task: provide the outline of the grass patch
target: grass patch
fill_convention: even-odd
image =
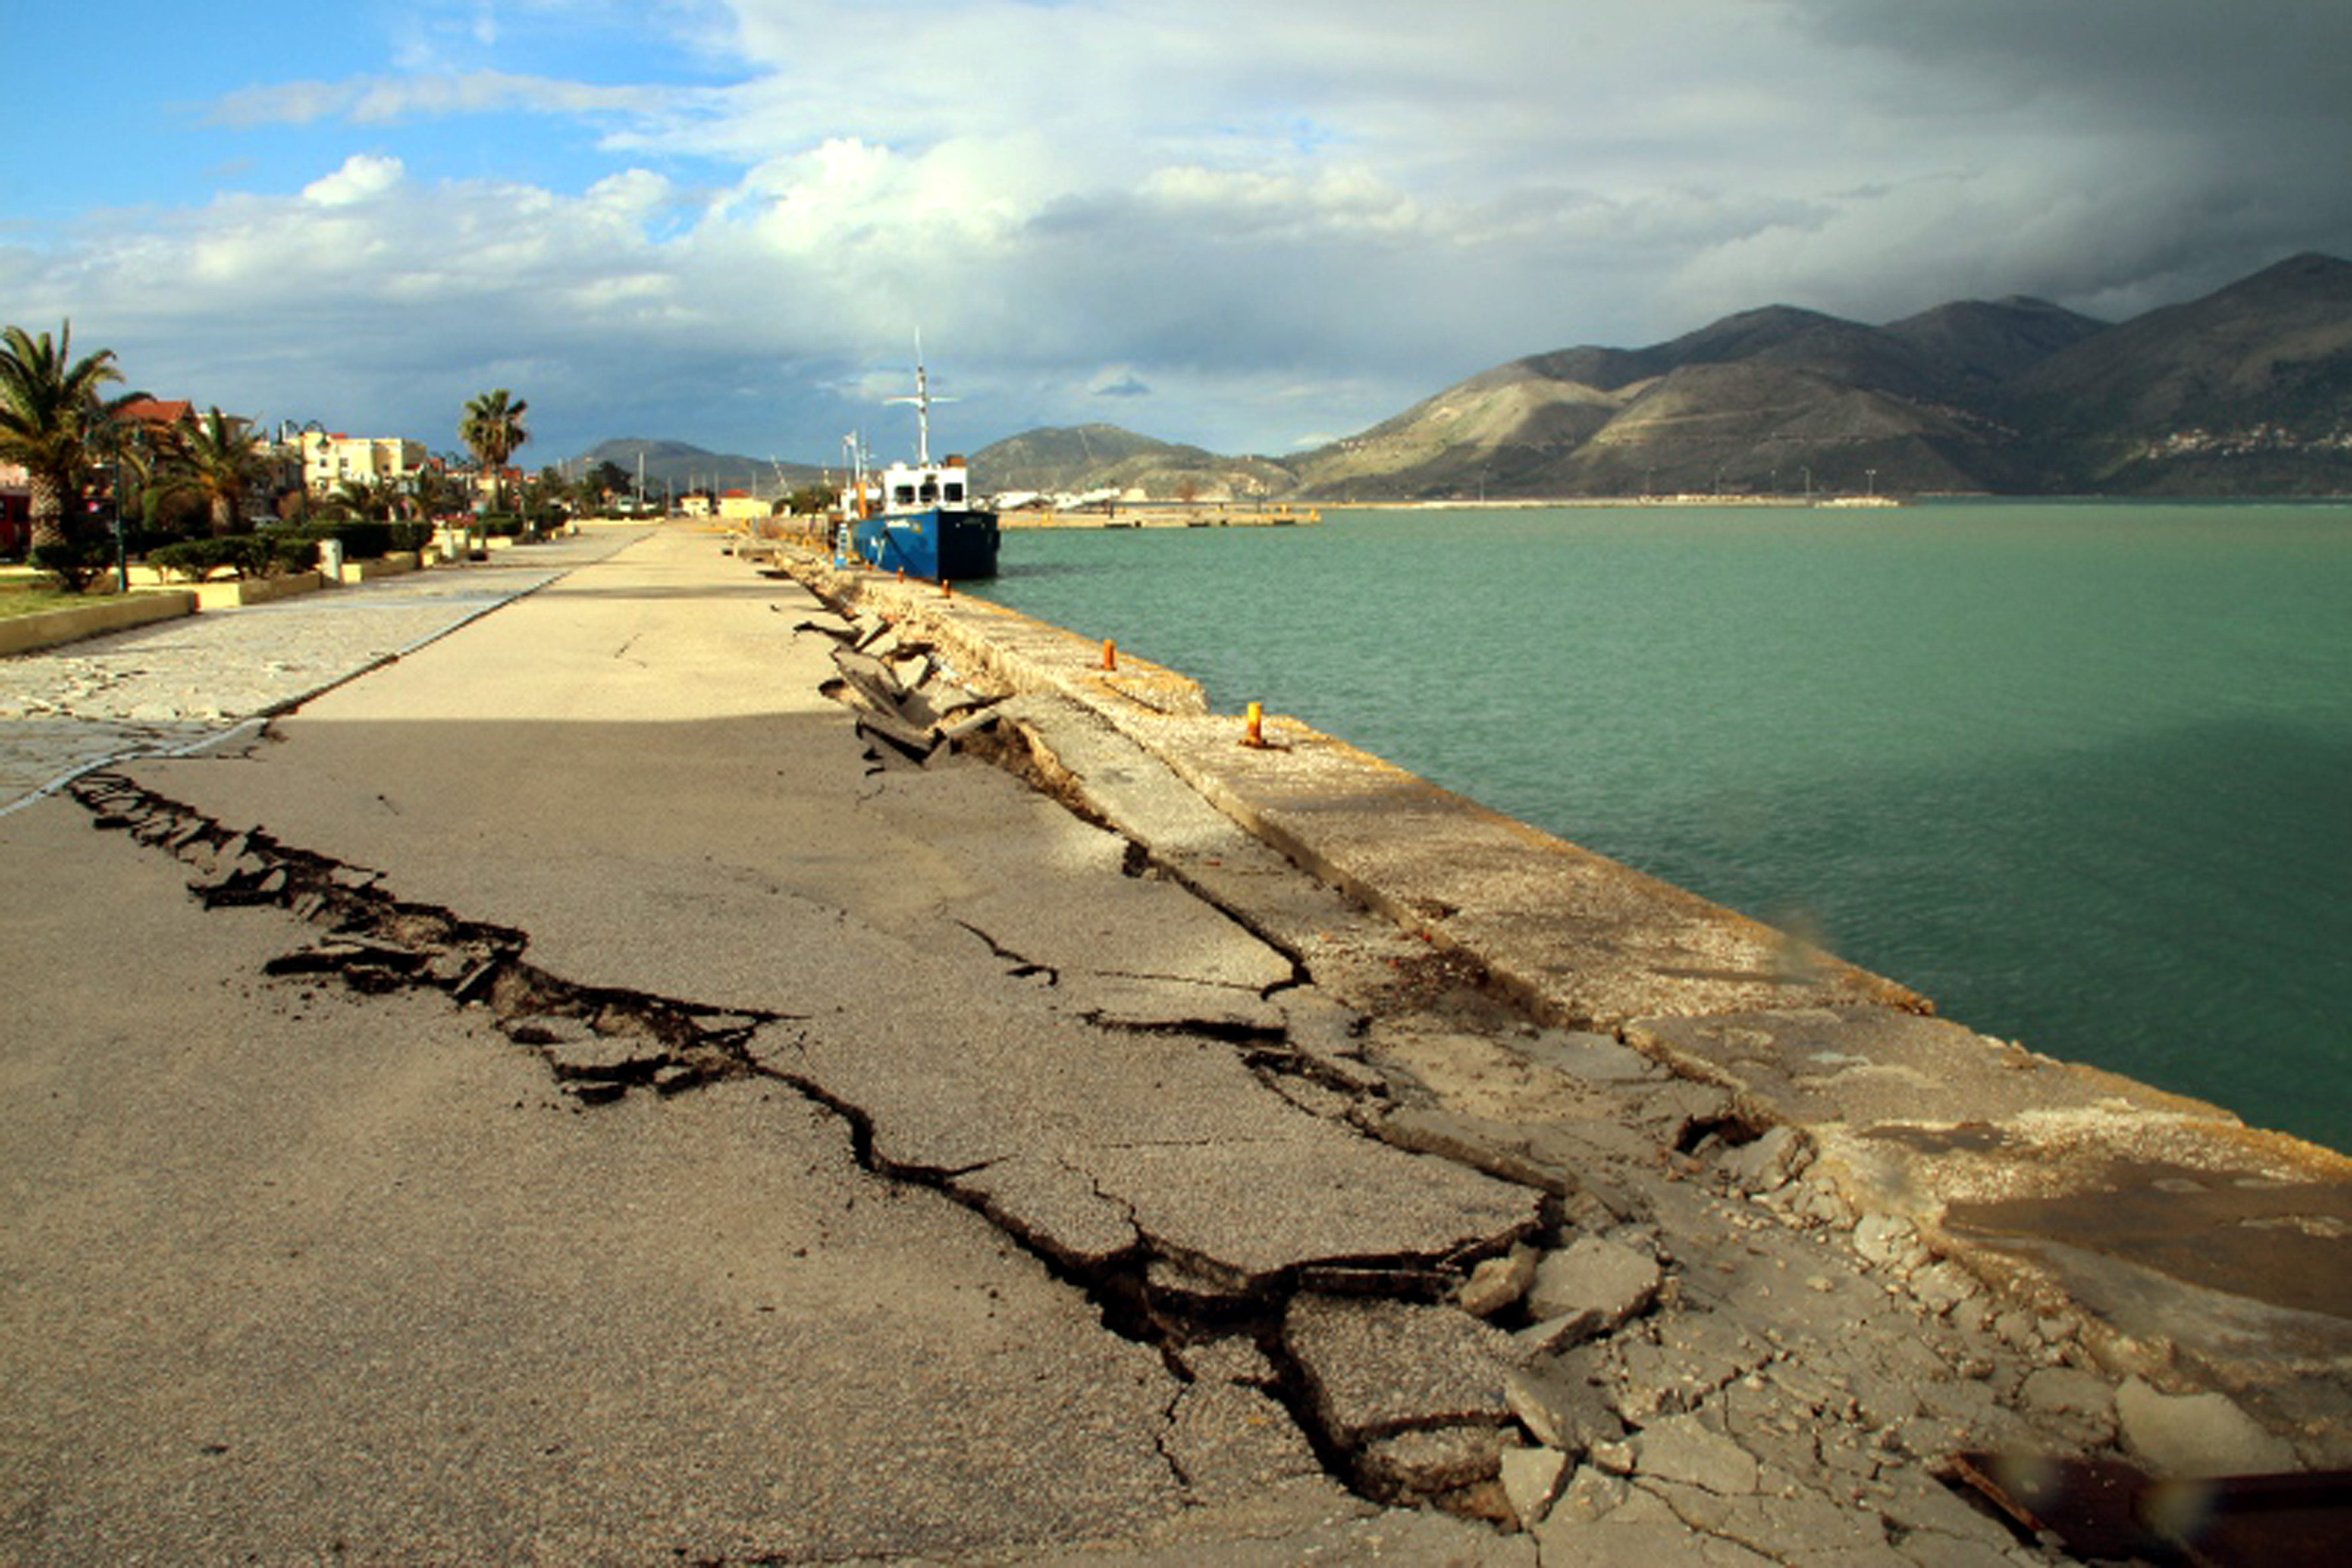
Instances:
[[[87,596],[59,590],[45,583],[40,584],[0,582],[0,619],[77,607],[91,602]]]

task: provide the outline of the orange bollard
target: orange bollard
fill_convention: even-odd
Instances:
[[[1247,704],[1245,734],[1243,743],[1250,747],[1263,749],[1265,743],[1262,732],[1263,711],[1261,703],[1253,701]]]
[[[897,569],[896,575],[896,581],[903,583],[906,575],[904,567],[902,566]]]
[[[943,597],[952,597],[952,584],[950,580],[941,578],[940,586]]]
[[[1116,642],[1107,638],[1103,644],[1100,668],[1107,671],[1114,671],[1118,668]]]

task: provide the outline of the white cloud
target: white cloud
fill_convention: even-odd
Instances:
[[[399,158],[354,154],[335,172],[303,187],[302,200],[317,206],[332,207],[348,206],[383,195],[400,184],[405,172]]]
[[[587,117],[637,116],[673,111],[698,95],[671,93],[636,86],[604,86],[487,70],[449,74],[431,73],[357,77],[336,82],[305,80],[238,89],[218,100],[215,117],[232,126],[249,127],[346,120],[362,125],[389,125],[417,119],[473,115],[511,110]]]

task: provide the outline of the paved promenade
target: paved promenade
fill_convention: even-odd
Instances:
[[[447,567],[303,595],[250,608],[178,619],[129,634],[91,638],[0,666],[0,721],[7,725],[0,754],[0,810],[99,763],[121,756],[166,754],[205,746],[240,723],[265,716],[425,644],[549,582],[572,565],[614,550],[620,536],[595,532],[508,553],[482,564]]]
[[[885,672],[950,710],[990,683],[972,659],[850,623],[696,532],[639,530],[0,662],[0,930],[15,994],[0,1038],[0,1555],[11,1561],[1422,1563],[2041,1563],[2064,1555],[1954,1481],[1963,1451],[2108,1456],[2181,1475],[2284,1468],[2340,1452],[2335,1427],[2283,1435],[2225,1399],[2101,1365],[2075,1317],[1991,1295],[1887,1215],[1857,1215],[1803,1135],[1745,1136],[1731,1090],[1672,1074],[1608,1034],[1539,1023],[1455,954],[1296,868],[1085,707],[1033,691],[917,762],[869,700]],[[1827,970],[1817,1006],[1886,988]]]

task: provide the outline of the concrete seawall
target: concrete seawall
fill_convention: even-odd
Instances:
[[[2014,1310],[2069,1321],[2103,1369],[2168,1386],[2222,1390],[2312,1465],[2352,1466],[2352,1159],[2243,1122],[2223,1109],[1987,1037],[1936,1016],[1928,999],[1683,890],[1489,811],[1290,719],[1267,718],[1259,748],[1244,744],[1244,721],[1211,713],[1196,682],[1123,654],[1108,670],[1101,645],[958,591],[800,562],[786,565],[818,593],[937,647],[964,683],[999,698],[1001,721],[1021,732],[1044,779],[1249,925],[1279,924],[1214,864],[1121,814],[1118,755],[1069,745],[1076,728],[1031,722],[1035,704],[1068,705],[1122,745],[1163,764],[1245,832],[1446,955],[1454,973],[1549,1026],[1610,1035],[1687,1079],[1727,1093],[1735,1143],[1785,1130],[1807,1142],[1855,1219],[1855,1244],[1926,1269],[1955,1264]]]

